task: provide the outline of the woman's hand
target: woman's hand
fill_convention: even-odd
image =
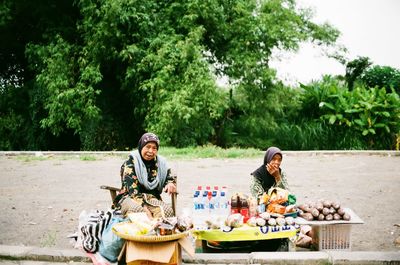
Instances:
[[[176,186],[175,184],[171,182],[172,183],[169,183],[165,186],[164,191],[165,192],[169,194],[176,193]]]
[[[279,182],[281,178],[280,174],[279,167],[278,165],[272,163],[268,163],[266,166],[266,168],[269,173],[270,174],[275,177],[275,181],[278,182]]]

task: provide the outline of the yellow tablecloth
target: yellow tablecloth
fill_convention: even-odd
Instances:
[[[282,238],[287,238],[295,236],[300,227],[291,225],[279,226],[273,226],[251,227],[247,225],[243,226],[238,228],[224,227],[220,229],[200,230],[196,230],[192,231],[193,235],[199,240],[216,241],[243,241],[260,240],[264,240]]]

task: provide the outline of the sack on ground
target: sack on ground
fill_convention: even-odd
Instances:
[[[102,235],[102,238],[100,244],[99,251],[102,256],[111,262],[116,262],[118,258],[120,252],[123,246],[124,242],[124,240],[111,231],[114,224],[127,220],[121,217],[113,217],[108,225],[105,229]]]

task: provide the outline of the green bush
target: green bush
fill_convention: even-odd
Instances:
[[[400,104],[399,95],[394,92],[389,93],[383,88],[368,88],[357,83],[354,89],[350,91],[344,82],[337,77],[325,76],[319,81],[314,81],[307,85],[301,85],[301,91],[299,97],[298,115],[278,121],[279,126],[269,131],[272,143],[288,150],[314,150],[335,149],[339,150],[348,149],[396,149],[396,136],[400,131]],[[296,101],[294,96],[292,101]]]
[[[387,93],[384,88],[368,88],[360,86],[351,91],[342,88],[335,93],[330,95],[328,99],[320,104],[321,108],[324,113],[321,117],[322,120],[328,121],[330,125],[342,127],[354,133],[354,137],[362,136],[367,147],[371,149],[393,149],[396,137],[396,134],[400,132],[400,101],[398,93]]]
[[[300,96],[301,106],[299,112],[299,116],[301,120],[306,119],[312,119],[319,118],[322,114],[320,103],[326,101],[330,95],[337,93],[337,91],[345,88],[344,83],[337,78],[328,75],[323,76],[321,81],[312,81],[309,85],[305,85],[301,84],[302,91],[300,92]]]
[[[400,95],[400,71],[394,68],[387,66],[375,66],[365,71],[361,78],[364,83],[369,87],[376,87],[380,88],[385,87],[389,93],[391,87]]]
[[[273,141],[275,145],[287,150],[354,150],[352,149],[360,150],[367,149],[361,137],[355,135],[349,130],[339,127],[334,127],[320,120],[308,120],[298,124],[290,124],[286,123],[281,125],[275,132]]]

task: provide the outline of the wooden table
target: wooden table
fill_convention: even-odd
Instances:
[[[193,236],[196,238],[196,252],[209,252],[206,247],[216,248],[222,250],[227,250],[230,248],[235,249],[235,244],[237,249],[245,247],[250,248],[256,244],[267,243],[266,241],[271,240],[270,242],[276,242],[280,239],[295,237],[299,230],[299,225],[271,226],[252,227],[247,225],[244,225],[238,228],[224,227],[219,229],[197,230],[192,231]]]

